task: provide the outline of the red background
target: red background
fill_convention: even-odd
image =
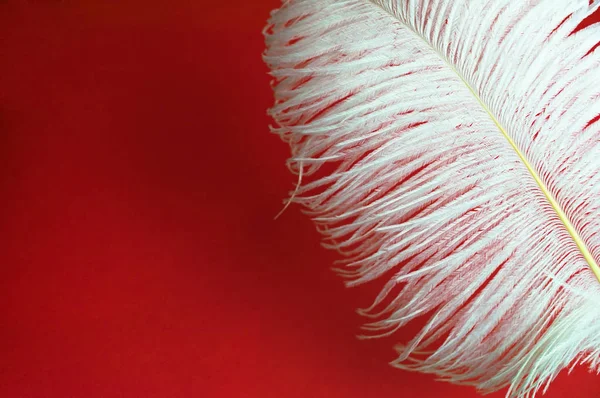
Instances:
[[[266,111],[273,99],[260,55],[264,47],[261,31],[270,10],[279,4],[278,0],[244,1],[172,1],[161,4],[128,0],[117,5],[98,2],[48,1],[0,2],[0,266],[0,397],[36,397],[476,397],[474,390],[433,381],[433,377],[391,369],[386,363],[394,357],[391,341],[358,341],[354,337],[362,320],[353,310],[367,304],[373,293],[362,289],[346,289],[329,268],[335,256],[320,248],[317,232],[297,208],[291,208],[277,222],[272,220],[294,180],[283,165],[289,150],[269,132]],[[599,379],[578,367],[570,377],[564,372],[553,385],[547,397],[593,397],[600,395]]]

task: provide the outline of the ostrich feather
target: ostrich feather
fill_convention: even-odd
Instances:
[[[415,318],[427,319],[412,340],[398,344],[395,367],[434,374],[448,382],[471,385],[486,393],[507,387],[507,396],[526,397],[545,389],[561,370],[582,362],[597,372],[600,367],[600,97],[600,25],[580,26],[600,5],[586,0],[288,0],[272,14],[265,32],[267,48],[263,58],[272,71],[275,103],[270,112],[276,124],[272,129],[291,145],[290,169],[300,177],[291,201],[301,204],[323,235],[323,245],[340,253],[338,270],[350,286],[377,280],[384,287],[369,307],[359,311],[368,318],[364,338],[392,335]]]

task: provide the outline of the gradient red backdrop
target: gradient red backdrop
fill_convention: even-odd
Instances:
[[[390,341],[360,342],[354,337],[362,320],[353,310],[367,304],[372,293],[362,289],[346,289],[329,268],[335,256],[319,247],[319,237],[309,221],[294,207],[276,221],[272,221],[294,180],[283,166],[289,150],[268,132],[266,110],[273,102],[267,71],[260,58],[263,47],[261,31],[269,12],[279,0],[127,2],[49,1],[0,1],[0,232],[0,397],[262,397],[477,397],[472,389],[435,382],[432,377],[391,369],[386,363],[394,357]],[[600,379],[577,367],[572,375],[561,374],[547,397],[597,397],[600,393]]]

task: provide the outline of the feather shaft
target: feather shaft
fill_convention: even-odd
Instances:
[[[594,274],[600,283],[600,267],[592,254],[576,229],[560,205],[556,200],[536,171],[517,144],[507,132],[505,128],[501,125],[497,118],[473,88],[472,86],[458,70],[424,38],[410,26],[397,18],[382,7],[383,10],[396,20],[402,24],[436,53],[441,59],[457,76],[463,83],[490,118],[503,136],[514,150],[537,184],[547,200],[570,235]]]

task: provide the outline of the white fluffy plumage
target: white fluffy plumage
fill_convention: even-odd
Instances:
[[[426,323],[412,340],[399,345],[395,367],[434,374],[450,382],[475,386],[484,393],[508,387],[507,396],[528,397],[545,388],[562,369],[583,362],[597,372],[600,367],[600,127],[600,49],[594,49],[600,38],[600,23],[577,30],[582,21],[600,7],[600,3],[583,0],[289,0],[273,13],[265,32],[267,48],[264,58],[271,70],[276,103],[270,112],[277,125],[272,129],[291,145],[290,169],[303,177],[292,199],[303,206],[324,236],[324,245],[342,254],[339,270],[351,286],[379,279],[385,283],[382,291],[362,313],[373,320],[365,327],[368,337],[390,335],[414,319],[426,315]]]

